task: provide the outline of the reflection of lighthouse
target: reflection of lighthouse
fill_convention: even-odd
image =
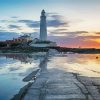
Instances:
[[[41,56],[40,61],[39,68],[41,69],[41,73],[44,72],[48,71],[47,70],[47,62],[48,60],[46,56],[42,57]]]
[[[40,40],[42,41],[46,41],[47,39],[47,29],[46,20],[45,11],[43,10],[42,10],[41,15],[40,19],[41,17],[40,22]]]

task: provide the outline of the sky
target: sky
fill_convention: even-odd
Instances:
[[[40,16],[42,9],[45,9],[47,18],[48,35],[48,39],[53,41],[57,42],[58,45],[65,47],[70,47],[75,48],[73,47],[90,48],[100,48],[100,0],[0,0],[0,41],[2,41],[7,39],[11,39],[15,38],[20,36],[19,35],[27,34],[31,34],[33,38],[39,37],[39,32]]]

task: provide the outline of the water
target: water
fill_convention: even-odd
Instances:
[[[99,79],[100,75],[100,54],[70,54],[62,56],[60,55],[59,57],[59,55],[48,57],[48,59],[45,64],[44,64],[41,66],[39,66],[40,61],[45,57],[40,55],[34,54],[0,54],[0,100],[8,100],[13,97],[13,96],[19,92],[20,88],[21,88],[27,84],[29,82],[23,82],[23,79],[33,71],[39,67],[43,70],[47,69],[48,70],[53,68],[62,70],[66,72],[70,72],[80,74],[82,76],[88,77],[92,77],[96,79],[98,77]],[[98,59],[95,58],[98,56]]]
[[[50,59],[50,63],[49,61],[48,66],[49,67],[53,68],[52,67],[58,68],[62,70],[62,69],[67,72],[77,73],[81,75],[81,76],[92,77],[100,77],[100,54],[69,54],[65,56],[56,56]],[[96,58],[97,57],[99,58]]]
[[[37,57],[34,57],[33,59],[32,55],[26,54],[1,54],[0,57],[0,100],[7,100],[11,99],[14,95],[18,93],[21,87],[22,88],[25,84],[26,86],[27,82],[24,82],[22,81],[24,77],[28,75],[28,74],[32,72],[32,70],[33,70],[38,67],[39,61]]]

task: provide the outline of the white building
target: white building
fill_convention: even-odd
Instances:
[[[47,31],[46,18],[45,12],[46,11],[42,10],[40,18],[40,40],[42,41],[46,41],[47,39]]]
[[[40,18],[40,39],[34,39],[30,44],[30,46],[35,47],[52,47],[57,46],[56,42],[54,42],[47,40],[47,31],[46,18],[45,12],[46,11],[42,10]]]
[[[50,42],[52,41],[48,42],[44,42],[40,41],[41,42],[38,41],[34,43],[32,42],[30,45],[33,47],[52,47],[57,46],[56,42]]]
[[[27,35],[22,35],[24,36],[21,36],[17,39],[22,40],[24,40],[22,41],[28,42],[33,40],[31,36]]]

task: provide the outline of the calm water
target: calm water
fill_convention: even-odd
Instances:
[[[0,54],[0,100],[8,100],[14,96],[16,94],[17,94],[21,87],[22,88],[25,84],[26,86],[27,82],[24,82],[22,81],[23,79],[24,78],[33,71],[38,68],[40,62],[44,57],[44,56],[29,54]],[[71,72],[78,73],[83,76],[90,77],[100,77],[100,54],[69,54],[67,55],[62,56],[56,55],[57,56],[48,57],[48,61],[46,62],[45,63],[45,68],[49,70],[49,69],[54,68],[55,68],[66,71],[67,72]],[[98,56],[98,59],[95,58]],[[42,70],[42,68],[44,65],[42,67],[40,66]]]
[[[67,72],[71,72],[80,74],[81,76],[92,77],[100,77],[100,54],[70,54],[66,56],[64,56],[58,57],[60,56],[53,57],[51,58],[49,63],[48,64],[49,67],[52,67],[53,66],[62,70],[62,69]],[[98,59],[96,58],[97,56],[98,58]]]
[[[28,75],[28,74],[32,72],[32,70],[33,70],[38,67],[39,62],[38,57],[33,57],[32,55],[18,54],[4,54],[6,55],[1,54],[0,57],[0,100],[8,100],[14,96],[16,94],[17,94],[21,87],[22,88],[25,84],[26,86],[27,82],[24,82],[22,81],[24,77]]]

